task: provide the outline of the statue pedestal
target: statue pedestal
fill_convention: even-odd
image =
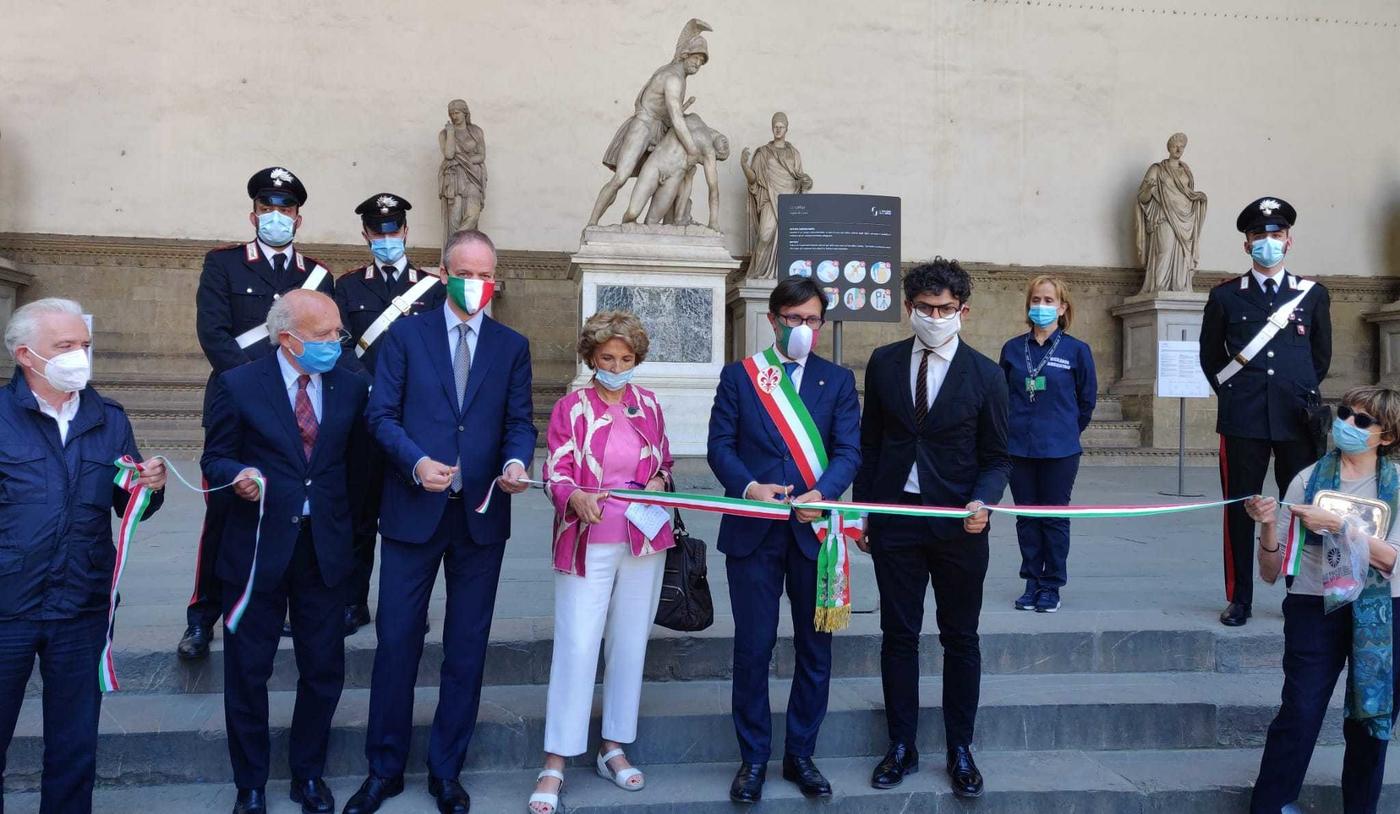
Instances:
[[[752,279],[740,277],[730,282],[726,301],[728,309],[730,330],[730,343],[728,361],[736,361],[752,355],[772,345],[776,338],[767,319],[769,298],[777,283],[777,279]]]
[[[1157,342],[1162,341],[1199,341],[1204,305],[1208,295],[1191,292],[1175,292],[1161,295],[1134,295],[1110,311],[1121,320],[1122,377],[1109,390],[1121,399],[1125,417],[1143,424],[1142,438],[1145,446],[1160,449],[1175,449],[1179,444],[1180,406],[1176,399],[1158,398],[1155,394],[1157,367]],[[1188,399],[1186,403],[1187,448],[1208,448],[1219,444],[1214,429],[1215,404],[1213,399]]]
[[[703,226],[627,225],[585,228],[578,252],[571,257],[570,275],[580,283],[580,323],[599,310],[624,310],[636,313],[647,329],[651,346],[635,382],[656,392],[665,413],[672,454],[702,456],[706,453],[708,420],[720,372],[725,362],[725,311],[726,278],[740,265],[726,250],[721,234]],[[585,387],[593,374],[581,361],[571,388]]]
[[[14,262],[0,255],[0,333],[4,332],[13,313],[18,306],[17,299],[19,290],[31,284],[33,279],[32,275],[18,269]]]
[[[1377,383],[1394,387],[1400,385],[1400,301],[1396,301],[1364,315],[1366,321],[1377,326],[1378,334],[1379,377]]]

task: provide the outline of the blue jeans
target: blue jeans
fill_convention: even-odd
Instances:
[[[105,612],[91,612],[70,619],[37,621],[23,620],[0,621],[0,776],[4,772],[5,762],[35,658],[39,658],[42,683],[44,746],[40,814],[91,814],[101,696],[97,679],[107,620]],[[0,789],[0,814],[4,811],[3,790]]]
[[[1040,588],[1061,588],[1067,583],[1067,560],[1070,544],[1070,520],[1061,518],[1039,518],[1017,517],[1016,524],[1019,545],[1022,555],[1021,578],[1036,582]],[[1013,498],[1018,505],[1068,505],[1082,456],[1076,455],[1060,458],[1032,458],[1014,457],[1009,482]]]

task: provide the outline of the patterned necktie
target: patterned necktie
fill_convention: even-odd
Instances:
[[[914,412],[916,427],[922,427],[927,416],[929,407],[928,400],[928,363],[929,355],[933,352],[929,349],[923,349],[915,384]]]
[[[471,352],[467,340],[469,329],[467,323],[459,323],[458,328],[458,339],[453,360],[454,374],[459,412],[462,408],[471,362]],[[460,491],[462,487],[462,481],[459,458],[457,462],[459,469],[453,476],[451,484],[451,491],[455,493]]]
[[[295,415],[301,438],[305,458],[309,461],[317,438],[318,430],[318,422],[307,391],[307,387],[310,381],[310,376],[306,374],[298,375],[297,384],[297,391],[295,403]]]
[[[1265,280],[1265,287],[1266,299],[1269,307],[1272,309],[1275,299],[1277,288],[1276,282],[1271,278]]]

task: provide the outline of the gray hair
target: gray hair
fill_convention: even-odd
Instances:
[[[275,301],[268,312],[265,325],[268,331],[270,345],[279,345],[279,337],[281,332],[291,332],[295,322],[295,299],[282,296]]]
[[[474,229],[464,229],[452,233],[447,239],[444,245],[442,255],[442,265],[450,269],[449,259],[452,252],[459,246],[475,243],[484,245],[491,250],[494,260],[497,256],[497,250],[491,238],[482,231]]]
[[[63,314],[81,317],[83,313],[81,305],[75,300],[53,297],[36,300],[17,309],[13,313],[4,334],[5,347],[13,359],[18,347],[31,345],[35,341],[39,326],[40,316],[51,314]]]

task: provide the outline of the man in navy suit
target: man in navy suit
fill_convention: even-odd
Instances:
[[[196,333],[212,369],[205,391],[203,410],[204,428],[210,428],[216,380],[222,373],[270,354],[275,346],[266,341],[265,319],[275,300],[290,290],[305,287],[331,294],[334,279],[324,266],[297,250],[293,243],[308,192],[300,179],[283,167],[266,167],[247,181],[247,193],[253,204],[248,220],[255,229],[255,239],[213,250],[206,255],[196,294]],[[187,610],[187,627],[176,649],[180,659],[195,660],[207,657],[215,625],[222,611],[221,580],[214,574],[226,515],[236,500],[225,491],[209,493],[198,548],[195,582]]]
[[[527,340],[484,314],[495,281],[496,251],[488,236],[476,230],[463,230],[447,239],[441,276],[449,296],[444,307],[396,320],[384,339],[376,363],[376,378],[367,416],[369,427],[387,458],[382,500],[379,608],[376,617],[378,645],[374,663],[366,745],[370,776],[346,805],[345,814],[370,814],[401,789],[412,734],[414,687],[423,646],[428,601],[440,564],[445,567],[448,602],[439,700],[428,743],[429,790],[444,814],[466,814],[471,799],[457,780],[476,722],[486,649],[504,548],[510,534],[510,495],[523,492],[538,433],[533,424],[531,359]],[[500,489],[484,513],[474,511],[489,490]]]
[[[331,720],[343,688],[343,583],[354,568],[347,462],[368,439],[363,423],[369,385],[358,375],[336,367],[343,335],[337,306],[329,296],[315,291],[290,291],[268,310],[267,327],[277,352],[221,375],[217,381],[201,464],[207,478],[213,483],[234,483],[235,502],[225,523],[215,572],[222,582],[225,624],[239,620],[225,643],[225,708],[231,761],[238,792],[235,814],[265,813],[270,754],[267,690],[285,614],[290,611],[299,681],[290,735],[291,798],[306,812],[334,812],[334,801],[323,777]],[[254,477],[265,478],[266,494],[260,496]],[[265,510],[259,524],[259,497]]]
[[[916,740],[919,709],[919,646],[925,594],[932,582],[940,637],[944,652],[943,705],[948,773],[956,796],[980,797],[984,784],[971,753],[981,674],[978,624],[989,555],[987,505],[1000,501],[1012,467],[1007,448],[1008,389],[1000,366],[958,338],[972,292],[971,279],[958,263],[940,258],[913,269],[904,279],[905,306],[914,337],[875,349],[868,364],[861,430],[862,463],[854,487],[855,501],[930,506],[964,506],[975,514],[961,520],[872,515],[860,549],[872,554],[881,601],[881,669],[890,747],[870,781],[875,788],[892,788],[919,767]]]
[[[773,358],[781,365],[782,378],[769,366],[769,378],[754,376],[746,362],[731,363],[722,370],[709,425],[708,463],[728,496],[791,504],[840,499],[859,467],[859,405],[853,373],[810,353],[823,322],[827,301],[814,281],[796,276],[779,283],[771,295],[769,320],[778,338]],[[732,705],[742,762],[729,793],[735,802],[752,803],[760,800],[771,748],[771,719],[768,682],[771,657],[776,641],[780,598],[786,588],[792,611],[796,662],[787,712],[783,775],[810,797],[830,797],[832,788],[811,761],[817,736],[827,708],[831,661],[831,634],[815,631],[818,541],[810,523],[822,513],[799,509],[787,520],[769,520],[726,515],[721,522],[718,547],[725,554],[731,604],[735,622]],[[816,441],[824,447],[827,461],[820,475],[796,461],[803,451],[790,446],[768,406],[768,397],[786,388],[788,380],[810,416]]]

